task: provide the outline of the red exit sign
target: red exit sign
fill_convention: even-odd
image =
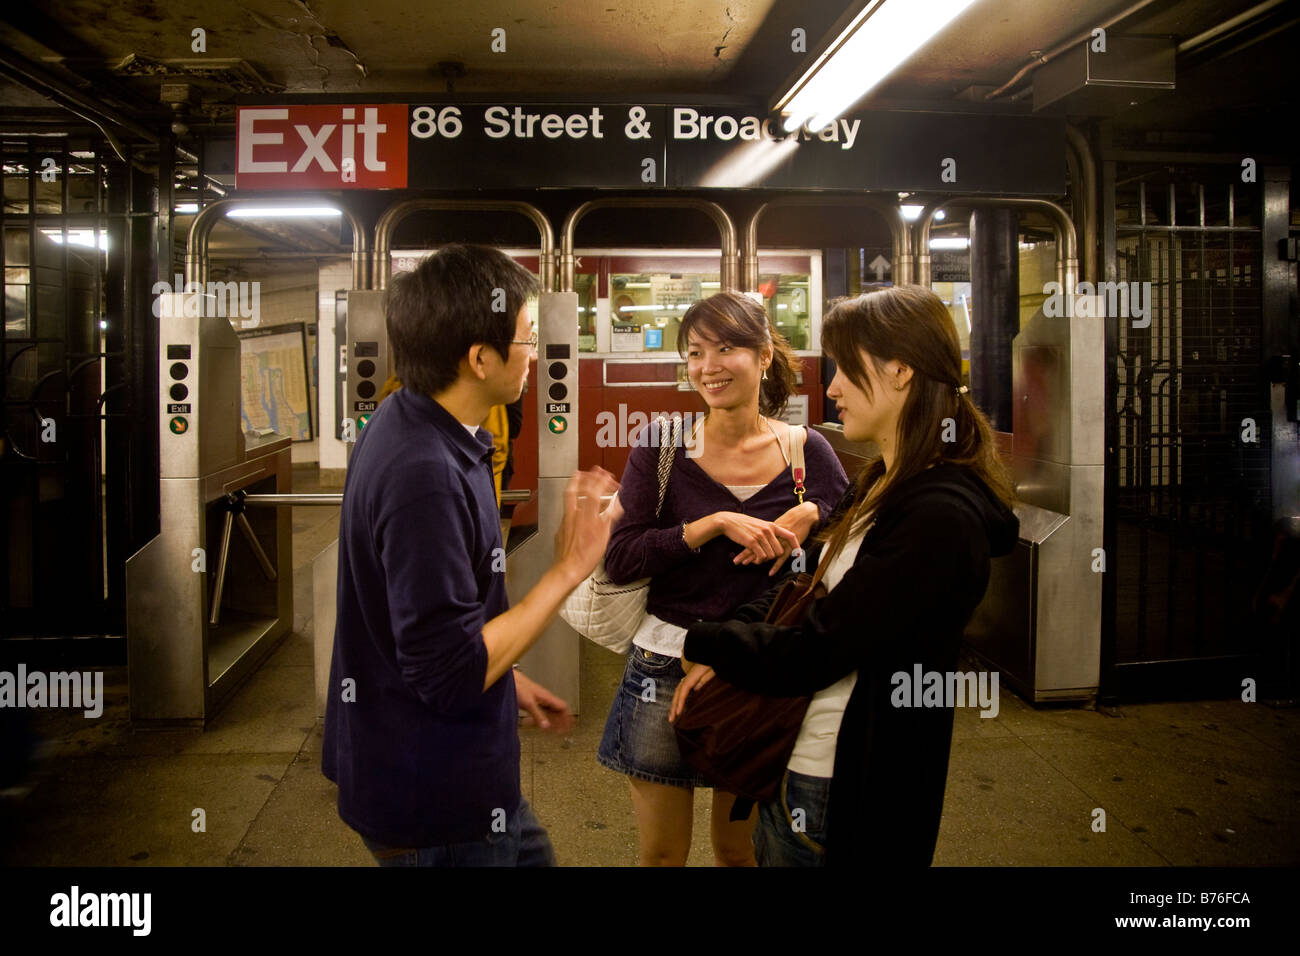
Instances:
[[[407,184],[407,106],[403,104],[250,106],[238,108],[236,155],[236,188],[290,190],[356,188],[405,188]]]

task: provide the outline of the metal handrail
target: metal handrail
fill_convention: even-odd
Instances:
[[[368,235],[357,216],[332,197],[318,194],[220,200],[206,205],[195,217],[188,234],[185,267],[186,283],[194,282],[206,285],[208,278],[208,241],[212,230],[230,208],[245,207],[289,207],[311,202],[337,208],[348,221],[353,233],[351,260],[353,275],[353,288],[368,289],[366,270],[368,259]]]
[[[917,238],[914,244],[916,251],[916,284],[928,287],[930,283],[930,264],[929,241],[931,226],[935,213],[946,206],[973,207],[1006,207],[1044,212],[1051,219],[1056,236],[1056,265],[1057,279],[1064,294],[1073,294],[1077,286],[1078,274],[1077,239],[1074,225],[1067,212],[1056,203],[1042,199],[1003,197],[950,197],[927,204],[914,226]]]
[[[306,505],[325,506],[340,506],[343,498],[343,493],[304,494],[300,493],[268,493],[266,494],[247,494],[242,496],[243,502],[249,505],[274,506],[302,506]]]
[[[266,494],[246,494],[241,496],[241,500],[246,504],[254,506],[341,506],[343,498],[343,493],[268,493]],[[501,504],[522,504],[532,499],[532,491],[527,489],[508,489],[501,492]]]
[[[397,225],[410,214],[417,211],[492,211],[515,212],[526,217],[538,228],[540,240],[539,270],[542,292],[550,292],[554,284],[554,235],[550,222],[539,209],[527,202],[507,200],[407,199],[390,206],[379,218],[375,230],[374,264],[373,273],[376,290],[386,290],[391,274],[391,237]]]
[[[884,217],[892,235],[894,263],[893,273],[895,284],[903,284],[912,281],[913,260],[910,231],[899,207],[876,197],[867,195],[834,196],[828,195],[782,196],[765,202],[752,213],[745,230],[745,245],[742,258],[742,285],[744,291],[758,291],[758,223],[765,211],[775,205],[833,206],[854,205],[872,209]]]
[[[719,230],[721,250],[720,288],[724,290],[737,288],[739,264],[735,226],[727,212],[718,204],[708,200],[693,198],[629,197],[611,197],[587,201],[572,210],[567,217],[562,230],[559,263],[560,292],[573,292],[575,274],[574,235],[577,223],[591,211],[606,208],[683,208],[701,211],[710,217]]]

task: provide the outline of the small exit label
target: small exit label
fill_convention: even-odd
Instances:
[[[171,415],[187,414],[191,413],[191,403],[169,403],[167,409],[167,413]]]
[[[374,412],[376,408],[377,402],[373,401],[358,401],[354,403],[354,410],[358,412]]]
[[[556,403],[548,403],[546,407],[547,414],[568,414],[571,412],[570,403],[558,402]]]

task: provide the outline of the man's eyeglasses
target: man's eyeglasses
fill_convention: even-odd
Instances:
[[[512,340],[512,344],[524,345],[534,349],[536,348],[539,342],[539,337],[537,331],[533,331],[531,337],[527,340]]]

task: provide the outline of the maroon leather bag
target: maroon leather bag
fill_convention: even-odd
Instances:
[[[674,725],[682,757],[716,787],[753,801],[764,802],[775,799],[812,696],[773,697],[742,690],[716,677],[690,693]],[[820,580],[848,534],[837,534],[837,539],[818,563],[815,575],[800,574],[784,582],[764,620],[784,627],[798,623],[814,601],[828,593]]]

